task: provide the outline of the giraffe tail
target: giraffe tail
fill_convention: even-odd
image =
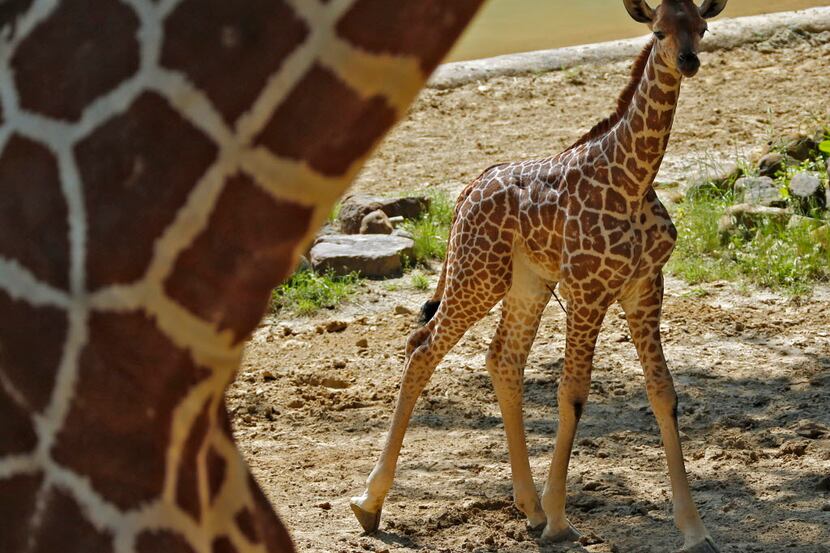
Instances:
[[[435,316],[441,303],[445,287],[447,272],[447,262],[450,249],[449,243],[435,292],[430,300],[423,304],[419,316],[419,323],[424,326]],[[494,168],[501,166],[505,164],[498,164],[490,167],[464,188],[457,199],[453,214],[451,229],[454,228],[457,219],[459,215],[459,207],[470,194],[474,187],[487,172]]]
[[[419,314],[419,323],[422,325],[426,325],[435,315],[440,305],[444,290],[447,270],[447,262],[446,257],[444,261],[436,288],[431,299],[424,303]]]

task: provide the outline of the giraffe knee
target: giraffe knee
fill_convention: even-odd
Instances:
[[[431,332],[429,327],[421,327],[412,332],[407,340],[406,348],[405,352],[407,357],[410,357],[415,350],[426,344],[429,339]]]

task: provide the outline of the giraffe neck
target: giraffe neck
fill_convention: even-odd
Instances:
[[[659,170],[668,145],[682,80],[680,73],[666,64],[657,46],[651,49],[645,69],[631,101],[623,113],[618,124],[611,128],[605,138],[606,152],[611,162],[612,181],[620,184],[624,194],[632,200],[640,201],[651,186]]]

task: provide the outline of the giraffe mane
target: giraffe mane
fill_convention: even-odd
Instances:
[[[630,105],[644,74],[647,63],[655,42],[652,38],[640,53],[632,65],[630,81],[624,89],[618,98],[616,110],[606,118],[598,123],[567,149],[566,151],[573,149],[593,139],[603,135],[611,129],[620,121]]]

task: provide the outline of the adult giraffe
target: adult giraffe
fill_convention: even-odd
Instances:
[[[231,437],[223,395],[239,364],[243,344],[263,314],[271,288],[291,272],[295,260],[385,131],[396,121],[479,6],[481,0],[11,0],[0,4],[0,425],[0,552],[212,553],[293,551],[290,538],[246,468]]]
[[[566,476],[577,424],[587,400],[595,345],[607,309],[615,302],[622,304],[644,372],[648,395],[659,425],[670,471],[676,523],[684,535],[684,553],[713,553],[719,551],[704,526],[690,493],[677,426],[677,398],[660,343],[660,320],[663,292],[662,268],[674,247],[677,232],[651,186],[666,150],[683,77],[695,76],[699,68],[698,47],[707,28],[706,19],[720,14],[728,0],[707,0],[699,7],[690,0],[665,0],[654,10],[645,1],[623,1],[633,19],[649,25],[655,36],[634,64],[631,81],[619,99],[617,110],[564,152],[548,159],[492,166],[463,191],[457,203],[445,266],[434,298],[424,306],[424,326],[409,336],[405,371],[390,430],[381,456],[369,477],[364,495],[352,499],[353,511],[366,531],[377,530],[384,499],[392,483],[397,460],[413,406],[440,361],[472,324],[503,299],[502,316],[486,360],[504,419],[513,476],[515,501],[533,526],[545,525],[543,537],[559,542],[579,537],[565,516]],[[529,466],[522,415],[523,369],[543,311],[556,284],[568,302],[565,363],[558,390],[559,424],[553,458],[540,504]]]

